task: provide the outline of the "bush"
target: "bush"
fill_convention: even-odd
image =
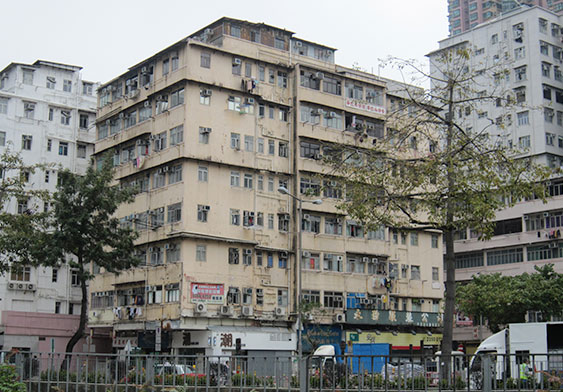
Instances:
[[[26,392],[26,388],[24,383],[20,382],[14,366],[6,364],[0,364],[0,391],[5,392]]]

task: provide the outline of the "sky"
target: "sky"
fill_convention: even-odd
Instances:
[[[400,74],[389,67],[379,68],[380,60],[392,56],[404,59],[414,59],[427,63],[424,55],[438,48],[438,41],[448,36],[447,0],[284,0],[280,1],[262,0],[240,0],[236,1],[216,0],[199,1],[187,0],[98,0],[94,1],[76,0],[4,0],[2,6],[3,17],[0,26],[0,70],[12,62],[32,63],[38,59],[82,66],[83,79],[104,83],[123,73],[131,66],[224,16],[272,25],[294,32],[294,36],[338,49],[336,53],[336,63],[345,66],[356,66],[384,77],[400,79]]]

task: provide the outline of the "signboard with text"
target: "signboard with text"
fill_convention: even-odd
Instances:
[[[190,287],[191,303],[197,303],[224,304],[224,284],[214,284],[191,282]]]
[[[438,327],[442,325],[442,313],[424,312],[416,312],[389,310],[348,309],[346,312],[346,322],[352,324],[366,324],[389,325],[406,325],[428,327]]]
[[[350,98],[345,98],[345,106],[365,111],[372,113],[381,114],[383,115],[386,114],[386,107],[378,106],[374,104],[361,100],[354,99]]]

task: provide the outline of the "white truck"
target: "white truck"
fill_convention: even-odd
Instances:
[[[544,322],[542,323],[515,323],[483,340],[476,350],[475,355],[472,359],[470,367],[473,374],[481,373],[483,354],[490,354],[493,377],[498,380],[512,378],[519,379],[519,366],[526,358],[535,373],[537,380],[542,372],[556,372],[560,374],[563,369],[563,322]]]

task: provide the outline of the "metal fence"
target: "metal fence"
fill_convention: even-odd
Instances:
[[[26,385],[27,391],[64,392],[94,391],[99,392],[159,391],[276,392],[281,391],[302,392],[343,391],[418,391],[422,390],[475,391],[515,391],[562,390],[563,354],[481,355],[477,357],[458,355],[453,356],[449,365],[441,357],[416,355],[396,357],[392,356],[339,356],[319,357],[307,356],[300,362],[296,356],[177,356],[157,355],[72,354],[71,361],[64,361],[65,354],[20,352],[16,353],[2,353],[3,360],[15,367],[20,380]],[[529,374],[521,378],[521,372],[525,357],[528,361]],[[303,370],[303,383],[299,382],[298,373],[300,366]]]

